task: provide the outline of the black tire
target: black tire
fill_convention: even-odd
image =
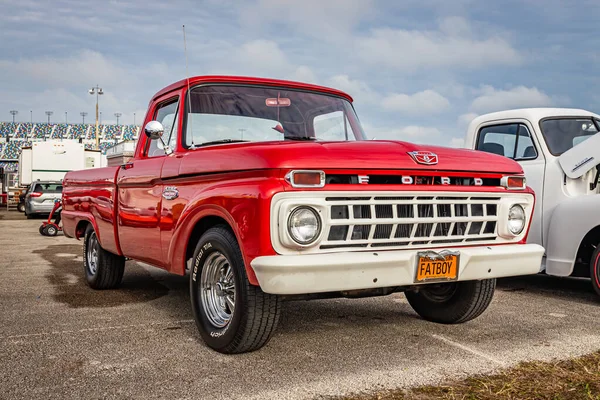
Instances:
[[[454,324],[463,323],[473,319],[481,315],[488,307],[492,300],[496,284],[496,279],[488,279],[477,281],[469,281],[449,283],[424,285],[420,287],[418,291],[407,291],[405,294],[408,301],[412,308],[423,318],[429,321],[445,324]]]
[[[22,213],[26,212],[25,211],[25,204],[23,203],[19,203],[17,206],[17,210]]]
[[[221,225],[209,229],[201,238],[196,247],[194,255],[194,266],[190,274],[190,293],[192,310],[200,335],[209,347],[221,353],[230,354],[250,352],[261,348],[270,340],[277,326],[280,317],[281,303],[279,296],[265,293],[258,287],[250,284],[248,280],[242,255],[235,237],[227,227]],[[210,308],[202,299],[203,294],[209,292],[219,290],[225,311],[229,310],[229,318],[224,326],[219,327],[212,322]],[[227,283],[220,281],[202,289],[202,280],[206,285],[209,280],[202,272],[206,268],[206,275],[211,270],[221,270],[221,277],[225,276],[226,268],[230,277]],[[227,304],[226,293],[233,294],[233,310]],[[233,278],[234,288],[228,292],[222,289],[221,283],[230,285]],[[211,266],[211,259],[219,258],[223,263],[219,267]]]
[[[47,236],[57,236],[58,231],[57,227],[52,224],[49,224],[44,227],[44,235]]]
[[[84,236],[83,255],[83,264],[85,277],[88,285],[93,288],[98,290],[113,289],[120,285],[124,272],[125,258],[109,252],[103,249],[97,239],[96,234],[91,224],[87,228]],[[92,251],[96,249],[95,264],[89,261],[92,254],[88,250]]]
[[[40,225],[39,229],[39,233],[43,236],[47,236],[45,234],[45,230],[44,232],[45,225]]]
[[[598,246],[593,253],[590,262],[590,272],[591,282],[594,289],[599,296],[600,294],[600,246]]]

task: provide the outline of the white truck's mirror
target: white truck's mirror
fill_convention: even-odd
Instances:
[[[164,128],[162,124],[160,122],[156,121],[149,121],[145,126],[144,131],[147,137],[148,137],[152,140],[159,139],[161,138],[164,132]]]

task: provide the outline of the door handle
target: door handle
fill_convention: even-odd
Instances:
[[[129,163],[122,164],[120,167],[125,170],[133,168],[133,163],[131,162],[127,162]]]

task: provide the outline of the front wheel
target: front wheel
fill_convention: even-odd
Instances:
[[[25,211],[25,204],[23,203],[19,203],[17,206],[17,210],[22,213],[26,212]]]
[[[422,285],[417,291],[407,291],[405,294],[408,301],[411,306],[422,318],[434,322],[446,324],[454,324],[466,322],[475,318],[482,314],[488,307],[492,300],[496,284],[496,279],[486,279],[488,280],[458,282]]]
[[[600,246],[598,246],[593,253],[590,263],[590,274],[592,285],[597,294],[600,295]]]
[[[195,249],[193,269],[190,275],[190,292],[192,311],[201,336],[209,347],[224,354],[244,353],[259,349],[269,341],[276,328],[280,315],[281,301],[278,296],[265,293],[258,287],[250,284],[247,277],[243,258],[235,237],[226,226],[218,226],[208,230],[201,238]]]
[[[46,236],[56,236],[58,232],[58,230],[56,226],[52,224],[47,224],[43,229],[43,235]]]

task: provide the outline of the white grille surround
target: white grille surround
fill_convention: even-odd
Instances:
[[[355,251],[378,251],[408,249],[427,249],[496,244],[520,242],[524,237],[530,223],[534,199],[532,194],[508,192],[486,192],[362,191],[345,192],[339,191],[307,191],[303,192],[282,192],[275,195],[271,203],[271,241],[277,254],[307,254]],[[320,214],[322,224],[319,238],[309,245],[300,245],[293,241],[288,233],[287,222],[290,213],[298,206],[311,206]],[[526,216],[525,229],[518,235],[513,235],[507,230],[508,212],[513,204],[519,204],[524,208]]]

